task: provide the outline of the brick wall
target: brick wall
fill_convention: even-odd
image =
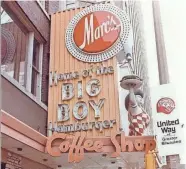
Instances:
[[[24,12],[30,20],[32,23],[37,29],[44,38],[47,42],[48,41],[50,33],[50,22],[46,15],[44,13],[39,6],[37,2],[33,1],[17,1],[17,2],[20,7]]]
[[[47,42],[44,46],[44,52],[43,63],[42,82],[42,100],[47,106],[48,104],[48,91],[49,75],[49,62],[50,54],[49,56],[50,48],[50,37],[49,35]],[[59,11],[59,1],[46,1],[46,5],[45,8],[48,14],[51,14],[56,12]]]
[[[44,46],[43,64],[42,69],[42,89],[41,93],[42,95],[42,99],[41,97],[43,104],[44,102],[47,106],[48,104],[48,91],[49,75],[49,55],[50,45],[49,40]]]

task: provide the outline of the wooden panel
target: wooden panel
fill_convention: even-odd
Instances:
[[[51,15],[51,41],[50,54],[51,52],[50,59],[50,72],[55,72],[56,70],[58,74],[68,73],[76,71],[81,72],[86,69],[89,69],[92,64],[93,67],[100,66],[106,66],[104,67],[113,66],[114,68],[114,74],[102,75],[97,76],[94,73],[92,77],[82,78],[80,75],[80,78],[66,81],[58,81],[57,85],[52,85],[54,86],[49,87],[49,93],[48,116],[48,122],[52,122],[54,124],[57,120],[57,105],[63,103],[69,104],[70,110],[70,118],[68,121],[58,124],[73,124],[78,121],[73,117],[72,110],[76,102],[80,101],[85,101],[88,106],[89,110],[88,117],[81,121],[79,123],[88,122],[100,121],[109,120],[116,120],[116,125],[115,123],[113,129],[104,129],[103,132],[99,132],[99,130],[87,131],[87,137],[110,136],[112,132],[119,131],[119,106],[117,86],[116,58],[114,57],[108,60],[101,63],[93,63],[95,64],[81,62],[72,56],[68,51],[65,44],[65,37],[66,29],[70,21],[76,13],[77,13],[82,9],[73,9],[65,12],[61,12]],[[98,95],[94,97],[90,97],[86,92],[85,88],[87,83],[91,78],[95,78],[100,80],[101,84],[101,91]],[[62,101],[61,96],[62,84],[66,82],[73,83],[74,87],[75,95],[70,101]],[[97,121],[94,117],[94,110],[89,106],[88,101],[93,99],[97,103],[101,98],[105,98],[105,102],[101,111],[101,116]],[[77,95],[77,84],[81,79],[83,83],[83,98],[78,100]]]

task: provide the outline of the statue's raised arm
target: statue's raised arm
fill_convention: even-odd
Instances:
[[[129,100],[127,104],[128,104],[128,109],[132,115],[136,115],[142,113],[143,111],[141,105],[142,107],[143,101],[143,93],[139,90],[138,89],[135,93],[133,88],[130,88],[129,92],[129,96],[128,100]]]
[[[129,94],[126,96],[125,101],[125,107],[128,112],[129,128],[129,134],[130,136],[143,135],[150,122],[150,116],[145,111],[143,107],[144,103],[144,96],[143,91],[140,90],[139,87],[143,83],[140,81],[142,81],[138,76],[134,75],[127,75],[129,76],[125,76],[121,81],[121,84],[119,85],[125,89],[129,90]]]

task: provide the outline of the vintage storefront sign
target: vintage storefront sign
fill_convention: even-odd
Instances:
[[[106,144],[104,141],[105,138],[101,138],[94,141],[93,139],[86,139],[85,137],[85,133],[80,134],[78,131],[78,134],[77,132],[73,138],[74,139],[67,139],[67,134],[62,133],[58,134],[56,133],[48,139],[46,146],[46,151],[52,156],[57,157],[61,156],[62,153],[67,153],[68,151],[68,161],[71,162],[79,162],[83,160],[85,151],[88,152],[108,152]],[[147,152],[155,149],[156,147],[156,143],[154,139],[145,139],[145,137],[140,137],[131,139],[131,137],[125,137],[125,135],[122,131],[122,133],[115,133],[110,137],[111,145],[109,146],[114,146],[116,151],[111,154],[111,157],[115,158],[119,156],[121,152],[130,152],[143,151]],[[59,139],[61,139],[59,146],[56,147],[53,143],[55,141]]]
[[[103,132],[103,129],[111,129],[116,122],[116,120],[109,120],[90,122],[69,124],[65,125],[66,124],[59,124],[57,123],[64,122],[70,120],[70,117],[71,111],[74,118],[80,121],[87,118],[89,111],[90,107],[94,111],[94,115],[95,119],[99,119],[101,116],[101,110],[104,105],[105,101],[105,98],[101,98],[98,102],[96,102],[92,99],[86,102],[82,100],[81,100],[75,103],[72,109],[71,110],[69,104],[66,103],[58,104],[57,113],[57,122],[53,125],[50,121],[47,129],[53,132],[66,133],[81,131],[86,131],[95,129],[101,131],[99,132]],[[78,79],[81,77],[86,78],[94,76],[100,76],[112,74],[114,73],[114,69],[112,65],[107,67],[103,66],[95,66],[95,67],[91,65],[90,68],[86,69],[82,71],[77,71],[68,73],[60,74],[55,73],[54,75],[50,74],[51,88],[52,86],[53,81],[56,87],[58,81],[62,81],[61,100],[64,101],[69,101],[75,97],[75,94],[78,98],[79,99],[83,99],[84,94],[83,91],[83,81],[81,80],[77,81],[77,87],[72,83],[70,82],[74,79]],[[85,89],[86,93],[91,97],[98,96],[101,91],[101,84],[99,80],[95,78],[91,78],[86,84]]]
[[[120,9],[112,5],[106,4],[97,4],[85,9],[68,10],[56,13],[51,16],[51,50],[49,78],[50,85],[49,89],[48,112],[48,136],[51,136],[56,131],[59,133],[63,133],[74,134],[79,131],[83,132],[85,130],[89,137],[104,136],[110,137],[112,132],[120,131],[120,120],[118,104],[117,77],[117,73],[115,70],[117,62],[116,57],[112,57],[116,51],[115,44],[117,47],[119,38],[120,37],[124,43],[128,36],[127,30],[129,29],[127,19],[125,14],[119,12]],[[84,57],[84,62],[81,61],[80,57]],[[86,29],[85,33],[80,27]],[[101,43],[96,48],[97,42]],[[112,120],[115,120],[112,127]],[[106,52],[110,51],[110,55]],[[93,63],[89,62],[93,59]],[[104,59],[104,63],[100,61]],[[89,127],[87,131],[87,123]],[[92,49],[96,50],[91,52]],[[91,26],[93,22],[93,27]]]
[[[91,66],[90,69],[84,70],[82,72],[78,72],[78,71],[72,73],[58,74],[60,75],[55,74],[54,76],[50,75],[51,82],[53,80],[56,85],[58,80],[67,81],[78,78],[81,76],[84,78],[91,76],[94,74],[97,76],[111,74],[115,73],[114,72],[114,68],[111,66],[106,67],[102,66],[99,66],[95,67]],[[81,100],[76,103],[75,104],[72,111],[73,113],[74,118],[78,120],[82,120],[86,118],[88,114],[88,108],[87,103]],[[87,83],[85,88],[88,95],[92,97],[96,96],[100,93],[101,89],[100,81],[97,79],[90,79]],[[62,100],[65,101],[71,100],[75,95],[74,85],[72,83],[68,82],[62,84]],[[70,110],[69,105],[65,103],[61,104],[58,104],[58,122],[63,122],[69,120],[69,116]],[[93,109],[95,114],[95,118],[99,118],[101,115],[101,108],[103,107],[105,100],[105,98],[101,98],[97,104],[94,100],[89,100],[88,103],[92,109]],[[78,81],[77,86],[78,99],[82,99],[83,98],[82,81]],[[58,132],[60,131],[61,132],[65,131],[67,132],[71,132],[71,130],[71,129],[65,129],[69,127],[64,126],[59,129],[58,127]],[[79,112],[79,110],[81,107],[83,111]],[[74,129],[72,129],[73,131],[77,131]],[[103,126],[100,130],[102,131]],[[70,128],[75,128],[73,127],[71,126]],[[97,121],[96,124],[98,123]]]
[[[86,62],[101,62],[105,60],[109,59],[118,53],[122,48],[121,40],[123,44],[127,41],[129,34],[129,20],[126,13],[122,10],[114,5],[108,4],[96,4],[85,9],[78,13],[71,21],[68,26],[66,33],[66,46],[68,50],[73,56],[79,60]]]
[[[174,87],[170,84],[165,84],[167,85],[161,85],[157,87],[152,89],[152,100],[153,110],[154,116],[153,114],[154,119],[155,129],[157,140],[157,145],[160,156],[164,156],[178,154],[183,152],[183,135],[180,122],[180,115],[179,111],[178,104]]]

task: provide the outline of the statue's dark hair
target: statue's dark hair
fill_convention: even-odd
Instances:
[[[125,107],[128,112],[129,104],[129,94],[128,94],[125,99]],[[144,96],[143,91],[139,89],[135,91],[134,92],[135,95],[140,95],[143,99]]]

